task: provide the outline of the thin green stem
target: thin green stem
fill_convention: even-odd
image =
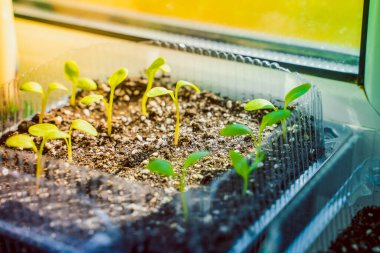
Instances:
[[[36,178],[36,189],[38,193],[40,181],[40,177],[42,174],[42,167],[41,162],[43,150],[46,143],[47,139],[48,138],[44,137],[40,145],[39,151],[37,153],[37,161]]]
[[[287,139],[286,131],[287,129],[286,119],[281,121],[282,127],[282,135],[285,142]]]
[[[244,183],[243,188],[243,195],[245,195],[248,189],[248,175],[244,177],[243,178]]]
[[[111,88],[109,102],[108,106],[106,106],[107,114],[107,120],[108,134],[110,137],[112,130],[112,111],[114,96],[115,88]]]
[[[70,126],[68,134],[69,134],[69,138],[66,140],[65,138],[66,144],[67,142],[68,154],[68,161],[71,162],[72,162],[72,146],[71,137],[72,131],[72,127]]]
[[[147,111],[146,107],[148,96],[147,98],[147,94],[151,89],[153,84],[154,74],[153,75],[150,71],[148,75],[147,74],[148,79],[148,83],[145,91],[142,98],[142,114],[145,116],[147,116]]]
[[[174,101],[176,109],[176,124],[175,128],[174,143],[176,145],[178,145],[179,136],[180,124],[180,115],[179,104],[177,99],[174,100]]]
[[[73,83],[72,89],[72,93],[70,99],[70,104],[71,106],[75,106],[76,102],[76,95],[77,87],[77,83],[76,79]]]
[[[43,121],[44,116],[46,108],[47,102],[48,94],[44,95],[43,94],[42,100],[41,111],[39,119],[39,123],[42,123]]]
[[[182,168],[182,171],[180,179],[180,186],[181,198],[181,202],[183,210],[184,219],[185,223],[188,221],[188,208],[187,199],[185,193],[185,183],[187,171],[185,168]]]

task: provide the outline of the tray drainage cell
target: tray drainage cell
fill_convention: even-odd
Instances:
[[[379,252],[380,248],[380,240],[379,236],[380,226],[379,222],[380,218],[380,186],[377,179],[380,174],[380,157],[368,159],[359,166],[354,171],[344,184],[305,228],[291,244],[286,251],[287,253],[298,252],[330,252],[329,250],[344,252]]]

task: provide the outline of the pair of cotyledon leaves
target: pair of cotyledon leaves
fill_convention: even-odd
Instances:
[[[154,160],[150,160],[147,167],[151,172],[156,173],[160,175],[168,177],[175,176],[176,174],[173,169],[173,167],[171,163],[165,160],[157,159],[152,159]],[[209,151],[198,151],[189,155],[184,162],[183,165],[182,169],[185,170],[193,165],[201,159],[206,156],[209,155]]]
[[[28,131],[31,135],[44,138],[48,140],[53,139],[65,139],[71,137],[67,133],[59,130],[55,125],[47,123],[37,124],[29,127]],[[30,149],[30,148],[36,151],[36,147],[34,142],[30,136],[26,134],[20,134],[9,137],[6,141],[6,145],[10,147],[14,147]],[[80,119],[77,119],[72,122],[70,129],[74,129],[79,130],[91,135],[96,136],[98,131],[94,128],[91,124],[84,120]]]

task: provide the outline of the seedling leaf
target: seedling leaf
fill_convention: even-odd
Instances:
[[[204,157],[210,154],[209,153],[208,151],[197,151],[199,152],[195,152],[189,155],[185,161],[183,166],[185,170],[186,169],[190,167],[196,163],[198,161]]]
[[[78,130],[79,130],[93,136],[97,136],[98,133],[97,132],[95,128],[88,122],[84,120],[80,119],[77,119],[73,121],[71,125],[71,128]]]
[[[80,100],[80,104],[81,103],[85,105],[90,105],[94,103],[98,102],[103,99],[103,96],[101,95],[89,95],[85,97]]]
[[[168,94],[170,94],[172,97],[173,91],[167,89],[162,87],[155,87],[151,89],[147,94],[148,97],[153,97],[160,96]]]
[[[251,101],[250,101],[245,105],[244,109],[248,111],[252,111],[265,109],[269,109],[276,110],[276,107],[269,101],[265,99],[255,99]]]
[[[289,110],[277,110],[279,111],[274,111],[270,113],[269,113],[263,117],[260,127],[260,132],[261,132],[268,126],[270,126],[279,122],[287,118],[291,113],[291,111]]]
[[[181,80],[177,82],[176,86],[176,90],[180,90],[178,89],[183,86],[188,86],[194,89],[195,90],[197,91],[195,92],[200,92],[199,88],[196,85],[189,82],[187,81]]]
[[[128,74],[128,70],[125,68],[121,68],[113,73],[109,79],[108,82],[111,87],[111,90],[113,87],[113,89],[117,87],[119,84],[125,80]]]
[[[80,75],[79,68],[76,62],[72,60],[68,60],[70,61],[65,62],[64,67],[64,72],[66,79],[74,83],[76,82]]]
[[[45,136],[48,139],[65,139],[71,137],[68,134],[62,131],[58,130],[51,130],[53,131],[48,131]]]
[[[251,129],[245,125],[237,123],[233,123],[233,124],[228,125],[219,132],[221,136],[239,136],[243,135],[252,134],[253,133]]]
[[[22,84],[20,88],[21,90],[26,91],[38,93],[42,95],[44,94],[44,92],[42,87],[39,83],[35,82],[27,82],[23,84]]]
[[[163,57],[159,57],[155,59],[152,63],[147,70],[147,72],[150,72],[156,69],[158,69],[164,65],[165,63],[165,59]]]
[[[311,84],[310,83],[306,83],[304,84],[303,84],[294,88],[287,93],[285,98],[284,109],[286,109],[289,104],[296,99],[302,96],[307,93],[310,88],[311,88]]]
[[[6,140],[5,145],[9,147],[14,147],[28,149],[33,149],[36,153],[37,151],[37,150],[34,142],[30,136],[26,134],[18,134],[20,135],[15,135],[10,137]]]
[[[29,127],[28,131],[31,135],[39,137],[44,137],[50,132],[59,131],[57,127],[55,125],[47,123],[43,123],[39,124],[36,124]]]
[[[171,69],[169,65],[165,64],[163,65],[159,68],[162,72],[167,73],[171,72]]]
[[[47,93],[51,93],[49,92],[56,90],[61,90],[66,92],[67,93],[70,91],[62,84],[55,82],[53,82],[48,85]]]
[[[149,171],[168,177],[176,175],[175,174],[172,166],[169,161],[158,159],[152,159],[154,160],[150,160],[147,167],[148,167]]]
[[[96,84],[92,79],[88,78],[82,78],[78,80],[78,84],[77,88],[85,90],[95,90],[97,89],[97,85]]]
[[[247,159],[245,159],[243,155],[242,156],[239,152],[232,150],[230,150],[229,153],[230,158],[232,162],[232,164],[234,168],[237,173],[238,174],[244,178],[245,177],[247,177],[248,171],[248,163]]]

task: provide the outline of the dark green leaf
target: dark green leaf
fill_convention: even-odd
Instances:
[[[151,172],[156,173],[160,175],[168,177],[176,175],[175,174],[172,166],[169,161],[158,159],[152,159],[154,160],[150,160],[147,166],[147,167]]]
[[[183,166],[186,170],[189,166],[190,167],[193,165],[202,158],[210,154],[209,153],[208,151],[197,151],[199,152],[195,152],[189,155],[185,161]]]
[[[228,125],[219,132],[221,136],[239,136],[243,135],[252,134],[253,133],[251,129],[247,126],[242,124],[236,123]]]
[[[302,96],[307,93],[310,88],[311,88],[311,84],[310,83],[306,83],[304,84],[303,84],[294,88],[291,90],[286,94],[284,108],[286,109],[289,104],[296,99]]]
[[[261,132],[267,127],[277,123],[287,118],[291,113],[291,111],[289,110],[277,110],[279,111],[274,111],[270,113],[269,113],[263,117],[260,127],[260,132]]]
[[[229,153],[230,158],[233,166],[235,170],[240,176],[244,178],[248,176],[248,163],[247,159],[245,159],[243,155],[242,156],[239,152],[232,150],[230,150]]]

